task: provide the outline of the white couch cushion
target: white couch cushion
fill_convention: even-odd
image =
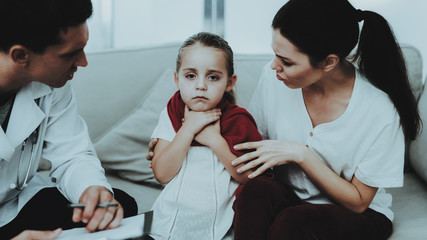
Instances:
[[[114,50],[105,52],[91,53],[87,55],[88,63],[88,67],[84,68],[80,68],[73,79],[72,84],[78,104],[79,112],[87,123],[90,137],[94,143],[107,131],[119,122],[132,111],[134,110],[151,88],[155,85],[156,81],[166,68],[174,68],[176,56],[180,44],[169,44],[130,50]]]
[[[427,150],[426,152],[427,143],[427,93],[425,89],[421,95],[418,104],[419,109],[421,118],[423,122],[423,129],[417,139],[413,141],[410,145],[410,161],[413,167],[416,172],[423,180],[427,182]]]
[[[423,65],[422,60],[422,56],[418,49],[412,46],[404,44],[402,44],[401,47],[406,63],[407,67],[408,76],[410,83],[412,89],[417,100],[419,98],[423,88],[422,75],[422,67]]]

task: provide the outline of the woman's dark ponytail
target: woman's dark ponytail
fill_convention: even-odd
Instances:
[[[322,63],[329,54],[336,54],[342,62],[348,57],[357,44],[359,45],[353,60],[359,65],[359,69],[373,85],[387,93],[397,110],[406,139],[416,139],[421,127],[421,122],[415,98],[410,86],[405,63],[402,52],[388,23],[383,17],[373,12],[357,10],[346,0],[289,0],[276,14],[272,23],[273,29],[280,29],[280,33],[295,45],[302,52],[308,55],[311,64],[315,67]],[[359,25],[360,21],[364,21],[362,30],[359,39]]]
[[[416,139],[421,127],[421,122],[416,101],[409,82],[405,61],[400,47],[387,21],[380,15],[374,12],[355,10],[360,20],[364,20],[356,53],[353,59],[358,65],[360,70],[372,84],[383,91],[388,94],[396,109],[399,114],[404,134],[407,140]]]

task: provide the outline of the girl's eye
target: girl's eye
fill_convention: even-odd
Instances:
[[[197,77],[196,76],[195,74],[188,74],[184,76],[189,79],[193,79]]]
[[[218,80],[219,78],[219,77],[212,75],[207,77],[209,78],[207,79],[214,81]]]

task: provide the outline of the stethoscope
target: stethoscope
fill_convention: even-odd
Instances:
[[[37,127],[30,136],[26,138],[22,144],[19,160],[19,162],[17,174],[17,179],[16,183],[11,183],[10,186],[11,189],[22,190],[26,187],[27,187],[28,184],[27,184],[31,169],[32,164],[34,160],[34,153],[36,148],[34,146],[37,144],[38,138],[39,127]],[[20,172],[21,174],[22,161],[23,153],[27,144],[31,144],[31,147],[30,160],[28,164],[24,180],[21,185]],[[37,106],[39,102],[39,99],[36,100]],[[30,139],[31,143],[27,143]]]

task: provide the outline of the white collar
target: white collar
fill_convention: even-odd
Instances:
[[[1,144],[0,158],[7,159],[5,160],[11,159],[16,147],[24,141],[41,123],[46,116],[42,109],[40,108],[41,102],[38,106],[35,100],[43,97],[51,93],[54,89],[44,84],[36,82],[32,82],[20,89],[16,95],[8,126],[7,134],[0,128],[0,146]]]

